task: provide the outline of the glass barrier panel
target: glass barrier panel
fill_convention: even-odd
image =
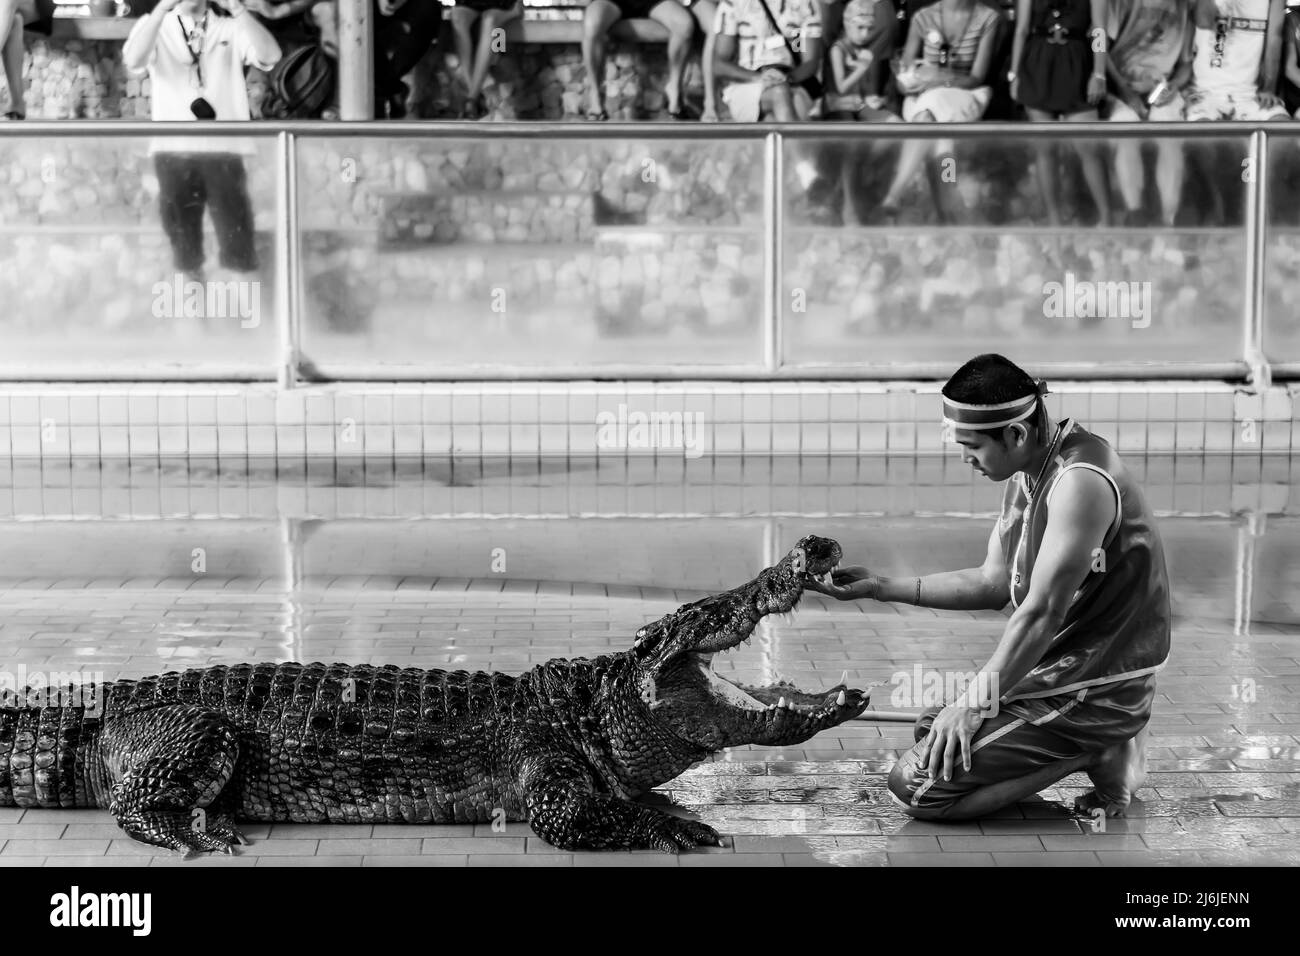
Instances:
[[[301,138],[298,149],[302,262],[302,348],[304,356],[331,376],[373,366],[433,371],[488,366],[531,368],[669,364],[691,366],[759,364],[763,360],[762,307],[763,143],[653,140],[333,138]]]
[[[1265,241],[1264,352],[1270,363],[1300,366],[1300,134],[1287,128],[1277,132],[1270,126],[1268,158],[1268,221]]]
[[[277,339],[274,313],[276,188],[273,137],[34,137],[0,136],[0,334],[6,345],[0,356],[0,376],[31,377],[44,373],[94,378],[106,373],[147,379],[189,373],[274,378]]]
[[[1124,142],[1060,138],[897,139],[897,126],[886,133],[786,140],[784,261],[780,304],[785,363],[794,366],[959,363],[980,352],[998,348],[1035,367],[1069,364],[1230,362],[1241,359],[1243,297],[1246,291],[1243,162],[1251,156],[1248,135],[1212,141],[1152,137]]]

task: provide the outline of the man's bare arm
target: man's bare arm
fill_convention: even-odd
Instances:
[[[995,528],[989,538],[985,561],[981,567],[926,575],[920,578],[920,605],[938,609],[961,610],[1002,609],[1011,598],[999,536]],[[835,573],[832,584],[826,584],[810,577],[806,583],[809,589],[843,600],[867,598],[913,604],[917,603],[917,577],[903,577],[895,578],[872,575],[864,569],[846,569]]]
[[[1009,582],[1006,573],[999,536],[995,529],[990,535],[984,564],[980,567],[925,575],[920,578],[920,606],[951,610],[997,610],[1005,606],[1010,599]],[[917,581],[916,577],[890,578],[877,578],[876,596],[878,600],[916,603]]]

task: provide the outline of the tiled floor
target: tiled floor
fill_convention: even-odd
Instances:
[[[688,772],[647,799],[706,820],[729,836],[729,846],[674,856],[657,853],[567,853],[548,846],[519,823],[494,833],[491,826],[260,826],[246,828],[253,842],[237,856],[188,860],[126,840],[106,812],[0,809],[0,862],[11,865],[242,866],[295,865],[603,865],[706,866],[753,865],[1061,865],[1066,866],[1300,864],[1300,625],[1262,622],[1235,634],[1229,613],[1204,614],[1208,601],[1177,622],[1173,657],[1161,678],[1150,743],[1150,779],[1126,820],[1109,820],[1101,833],[1066,809],[1087,782],[1077,774],[1032,800],[978,823],[943,825],[911,821],[889,802],[884,774],[912,736],[907,724],[854,722],[789,750],[738,748]],[[624,587],[435,580],[367,590],[348,582],[323,590],[282,594],[274,580],[229,582],[218,595],[197,582],[191,587],[94,586],[92,581],[67,579],[0,591],[0,657],[10,667],[127,677],[219,662],[283,659],[365,662],[518,672],[550,657],[592,655],[625,648],[638,625],[697,595]],[[890,707],[891,677],[915,665],[969,672],[984,663],[1000,632],[1001,616],[824,603],[814,595],[791,623],[768,621],[751,647],[718,663],[750,679],[778,674],[800,684],[830,686],[844,668],[858,686],[879,681],[875,704]]]

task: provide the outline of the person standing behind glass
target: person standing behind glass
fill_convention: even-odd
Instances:
[[[1018,0],[1011,70],[1008,74],[1012,98],[1023,105],[1033,122],[1045,122],[1061,119],[1068,122],[1086,122],[1099,120],[1098,106],[1106,94],[1106,36],[1107,0]],[[1079,141],[1076,146],[1083,174],[1099,214],[1100,225],[1110,225],[1111,207],[1105,167],[1097,143]],[[1036,163],[1040,187],[1051,225],[1061,224],[1056,186],[1057,164],[1054,144],[1048,142],[1038,145]]]
[[[135,25],[123,46],[123,61],[128,73],[151,78],[151,116],[154,121],[248,121],[251,115],[244,71],[246,65],[269,71],[281,57],[280,48],[268,30],[237,0],[211,0],[230,14],[218,18],[206,0],[160,0],[154,10]],[[221,266],[237,272],[252,272],[259,266],[254,245],[253,217],[242,157],[223,139],[190,138],[184,151],[157,151],[154,155],[163,227],[172,246],[176,269],[201,282],[204,259],[202,222],[205,205],[211,214],[218,239]]]

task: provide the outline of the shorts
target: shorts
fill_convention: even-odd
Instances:
[[[623,19],[643,19],[648,18],[650,12],[664,0],[608,0],[619,9]]]
[[[1147,725],[1155,692],[1154,674],[1058,696],[1021,699],[1002,704],[995,715],[984,720],[972,741],[971,771],[965,771],[956,758],[951,781],[933,778],[918,764],[921,744],[940,708],[934,707],[922,712],[913,730],[917,742],[892,769],[887,784],[894,800],[909,809],[938,813],[977,788],[1022,777],[1038,769],[1106,749],[1136,736]]]
[[[763,81],[747,82],[729,83],[722,89],[722,98],[733,122],[756,122],[760,120],[761,102],[764,89]],[[791,90],[797,112],[806,115],[812,106],[811,98],[801,86],[792,86]]]
[[[456,7],[461,7],[480,12],[492,10],[508,11],[514,7],[516,0],[457,0]]]
[[[1193,96],[1187,108],[1186,119],[1192,121],[1234,120],[1252,122],[1290,119],[1290,114],[1282,105],[1265,109],[1259,105],[1254,88],[1236,91],[1205,90]]]
[[[902,116],[905,121],[912,122],[919,113],[929,110],[937,122],[947,123],[973,122],[980,119],[987,108],[991,98],[991,87],[983,86],[971,90],[945,87],[935,87],[918,94],[906,96],[903,101]]]
[[[1169,101],[1160,106],[1151,107],[1148,114],[1148,122],[1178,122],[1183,120],[1186,104],[1180,92],[1175,94]],[[1108,96],[1104,106],[1106,120],[1118,122],[1136,122],[1140,121],[1137,113],[1125,102],[1114,96]]]

